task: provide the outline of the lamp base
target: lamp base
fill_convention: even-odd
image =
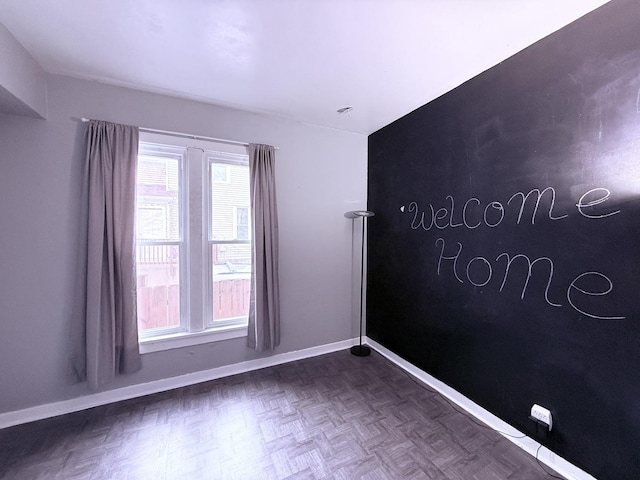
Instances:
[[[350,348],[351,355],[352,354],[356,356],[361,356],[361,357],[370,355],[371,351],[370,347],[369,347],[365,345],[355,345]]]

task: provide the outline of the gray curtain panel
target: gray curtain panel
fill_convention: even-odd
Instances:
[[[248,347],[258,351],[273,350],[280,342],[280,316],[278,260],[278,223],[276,203],[275,168],[275,147],[266,145],[250,144],[248,148],[251,180],[250,190],[252,221],[252,235],[253,245],[250,308],[249,312]]]
[[[86,305],[86,362],[88,386],[92,391],[112,381],[117,374],[133,372],[141,368],[138,341],[136,301],[135,220],[135,188],[138,145],[138,129],[134,127],[92,120],[88,124],[86,166],[89,187]]]

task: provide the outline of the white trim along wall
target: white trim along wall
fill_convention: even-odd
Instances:
[[[596,480],[594,477],[565,460],[516,429],[447,385],[406,361],[376,342],[367,338],[366,343],[389,360],[433,389],[437,391],[471,415],[487,425],[524,450],[551,468],[569,480]]]

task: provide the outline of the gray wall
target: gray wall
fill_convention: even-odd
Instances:
[[[46,73],[28,52],[11,34],[4,26],[0,24],[0,67],[0,112],[10,114],[16,114],[45,119],[47,112]]]
[[[282,341],[277,354],[348,339],[357,335],[357,318],[353,316],[351,245],[351,223],[343,217],[344,211],[366,207],[367,137],[298,123],[272,116],[256,114],[59,76],[48,77],[49,111],[47,120],[0,114],[0,337],[0,413],[88,394],[85,383],[77,383],[72,367],[82,332],[82,257],[84,233],[82,188],[85,125],[78,121],[80,116],[153,128],[276,145],[280,147],[277,158],[277,188],[280,224],[281,266]],[[243,338],[143,355],[143,370],[118,379],[110,388],[127,386],[258,358],[258,354],[247,349]]]

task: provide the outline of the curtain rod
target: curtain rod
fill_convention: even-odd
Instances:
[[[138,127],[139,131],[150,133],[155,133],[198,140],[204,140],[236,145],[245,146],[249,146],[249,143],[245,142],[212,137],[196,135],[179,132],[156,129],[146,128],[142,127]],[[84,123],[90,122],[90,119],[83,117],[80,120]],[[274,149],[279,150],[279,147],[275,146]]]

